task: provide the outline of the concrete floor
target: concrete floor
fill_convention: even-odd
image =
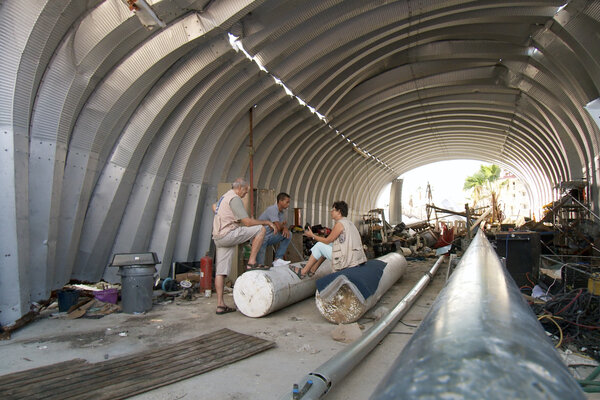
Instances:
[[[112,314],[99,319],[77,319],[73,320],[50,318],[48,314],[14,333],[10,341],[0,341],[0,351],[3,361],[0,365],[0,375],[79,358],[94,362],[98,362],[141,351],[169,345],[226,327],[235,331],[276,342],[275,348],[207,373],[135,396],[135,400],[192,399],[215,400],[232,399],[277,399],[290,392],[292,384],[348,346],[331,338],[331,331],[335,326],[327,321],[319,314],[312,297],[259,319],[248,318],[238,312],[219,316],[214,314],[216,298],[200,297],[193,301],[179,301],[153,306],[152,310],[144,315]],[[424,293],[387,338],[342,382],[330,390],[327,399],[365,399],[369,397],[426,314],[445,282],[447,264],[444,264]],[[388,291],[375,308],[359,321],[365,330],[373,325],[373,319],[368,317],[383,307],[390,309],[401,299],[433,264],[435,259],[410,262],[406,274]],[[233,305],[233,298],[230,293],[225,298],[228,305]],[[174,354],[178,349],[173,345]]]

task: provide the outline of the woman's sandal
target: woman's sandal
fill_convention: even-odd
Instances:
[[[295,274],[299,277],[298,278],[302,280],[303,279],[308,275],[306,274],[302,274],[302,268],[291,265],[289,265],[289,269]]]
[[[314,276],[316,272],[308,272],[307,275],[308,277],[312,277]]]
[[[270,266],[266,266],[262,264],[254,263],[256,264],[247,264],[246,270],[248,271],[257,270],[269,270],[270,268]]]
[[[225,314],[228,313],[235,312],[236,310],[237,309],[226,306],[217,306],[216,314],[219,315]]]

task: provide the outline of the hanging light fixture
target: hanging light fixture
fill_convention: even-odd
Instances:
[[[157,15],[148,3],[144,0],[122,0],[128,7],[132,11],[133,11],[140,21],[148,30],[152,30],[157,26],[164,28],[166,25]]]

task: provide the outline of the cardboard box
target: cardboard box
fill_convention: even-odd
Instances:
[[[285,258],[293,263],[304,261],[303,251],[304,247],[303,242],[303,232],[293,232],[292,240],[289,245],[286,251]]]
[[[191,282],[200,282],[201,276],[200,270],[196,272],[190,272],[186,273],[176,274],[176,281],[180,282],[185,280],[189,280]]]

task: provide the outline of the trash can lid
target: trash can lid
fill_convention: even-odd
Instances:
[[[150,252],[146,253],[124,253],[114,254],[110,266],[117,267],[123,266],[140,265],[155,265],[160,263],[157,256],[155,252]]]

